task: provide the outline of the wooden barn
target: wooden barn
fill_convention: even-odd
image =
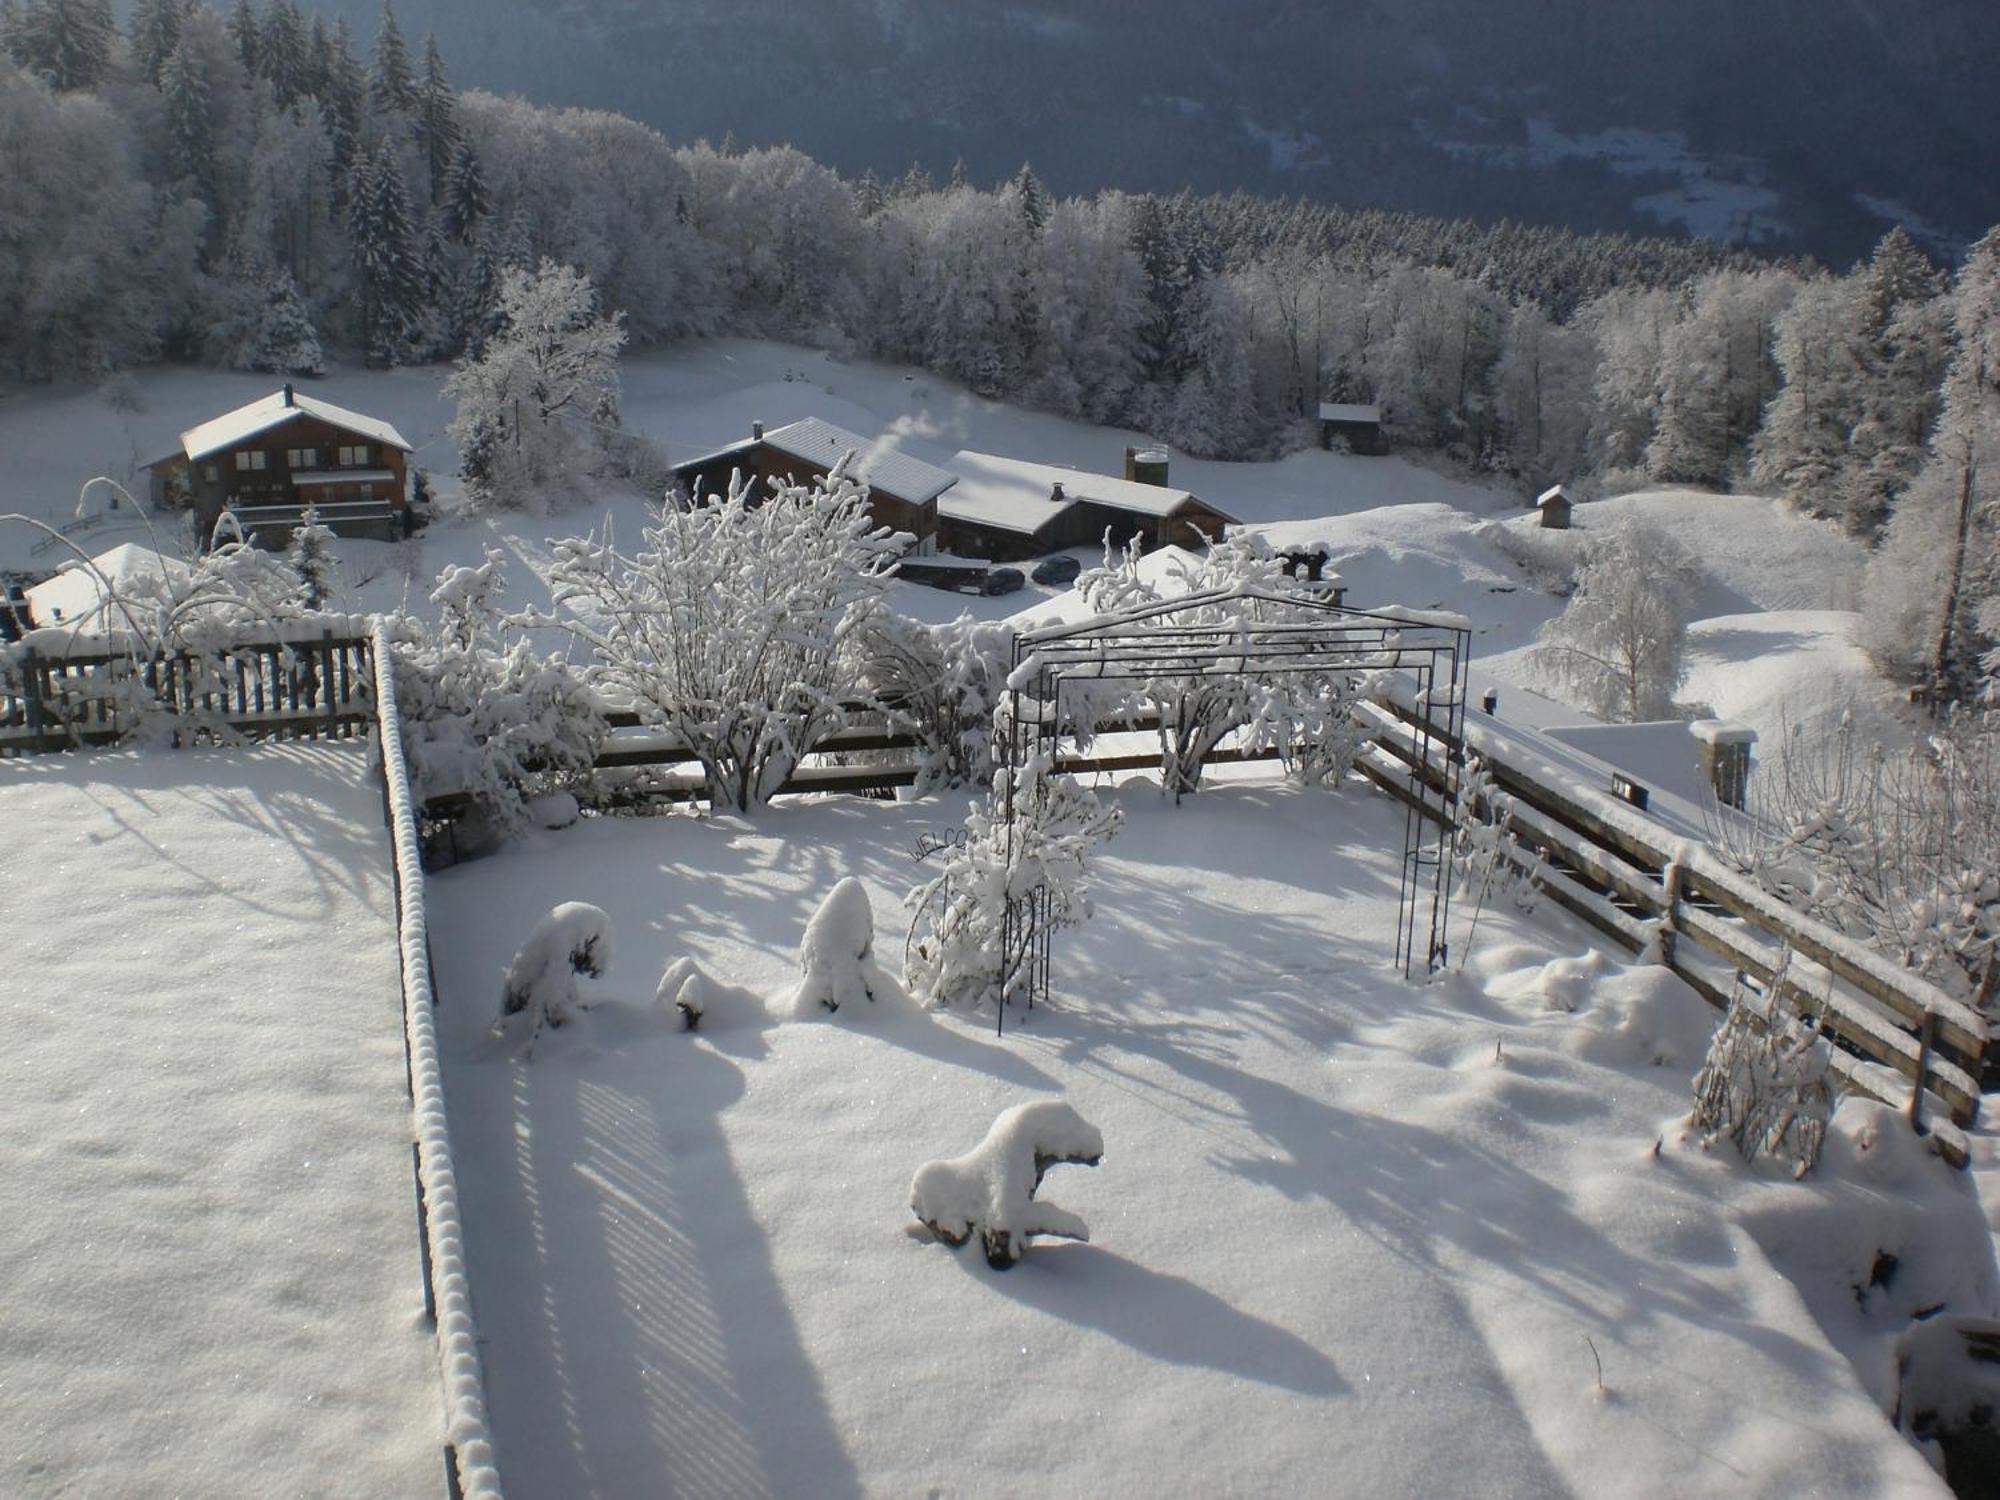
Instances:
[[[1540,524],[1543,529],[1567,529],[1571,528],[1573,503],[1564,486],[1558,483],[1540,494],[1534,503],[1540,512]]]
[[[732,473],[753,480],[755,498],[765,497],[773,480],[808,485],[825,476],[849,451],[855,455],[847,474],[865,487],[870,514],[877,525],[916,536],[918,552],[931,550],[938,530],[938,497],[954,485],[955,475],[895,448],[886,438],[869,439],[813,417],[766,432],[756,423],[749,437],[676,465],[673,471],[680,493],[690,499],[710,499],[727,493]]]
[[[186,505],[195,511],[198,537],[208,544],[223,513],[232,514],[248,538],[281,543],[290,537],[306,507],[316,508],[322,521],[339,534],[396,537],[408,534],[412,522],[405,480],[411,446],[391,424],[296,392],[289,382],[280,391],[183,432],[179,450],[147,465],[155,505]]]
[[[1340,448],[1357,455],[1379,456],[1387,452],[1381,429],[1381,411],[1378,405],[1322,402],[1318,408],[1322,447],[1329,450]]]
[[[1075,546],[1099,547],[1108,529],[1116,546],[1138,536],[1144,551],[1170,544],[1199,549],[1237,519],[1185,491],[1168,486],[1165,454],[1127,451],[1127,470],[1158,478],[1120,478],[964,449],[950,461],[959,483],[939,501],[939,547],[952,554],[1006,562],[1028,559]]]

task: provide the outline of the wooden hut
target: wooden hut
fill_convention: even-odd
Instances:
[[[1341,448],[1356,455],[1379,456],[1387,451],[1381,431],[1381,411],[1378,405],[1322,402],[1318,409],[1323,449]]]
[[[1540,526],[1545,529],[1570,529],[1573,510],[1572,502],[1563,485],[1557,484],[1544,491],[1534,503],[1540,512]]]

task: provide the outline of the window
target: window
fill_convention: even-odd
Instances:
[[[315,468],[318,464],[317,450],[312,448],[287,450],[287,463],[294,470]]]
[[[366,467],[370,460],[370,451],[367,445],[344,446],[339,447],[339,462],[342,467]]]
[[[267,467],[267,454],[261,450],[245,450],[235,453],[235,466],[238,472],[264,471]]]
[[[220,475],[219,465],[210,464],[205,466],[203,472],[205,481],[211,483],[219,481]]]

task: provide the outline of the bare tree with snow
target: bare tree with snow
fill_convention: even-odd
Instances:
[[[1588,539],[1573,595],[1564,613],[1543,627],[1535,653],[1536,664],[1581,706],[1609,721],[1635,722],[1675,716],[1674,695],[1684,677],[1687,620],[1700,574],[1693,559],[1665,534],[1642,523],[1626,521]]]

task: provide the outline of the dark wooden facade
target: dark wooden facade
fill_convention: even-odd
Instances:
[[[1220,536],[1233,519],[1192,497],[1167,516],[1160,516],[1093,500],[1075,499],[1033,532],[1006,529],[968,517],[941,516],[937,532],[939,549],[955,555],[1004,562],[1026,561],[1075,547],[1100,548],[1109,532],[1112,545],[1121,548],[1137,536],[1143,552],[1170,545],[1199,550]]]
[[[688,499],[704,501],[727,495],[732,474],[738,473],[751,482],[750,497],[753,503],[770,497],[773,482],[811,486],[826,476],[830,469],[783,451],[764,441],[752,440],[675,468],[674,477]],[[935,497],[919,504],[873,484],[864,486],[868,511],[874,525],[916,536],[919,545],[939,534],[939,521]]]

